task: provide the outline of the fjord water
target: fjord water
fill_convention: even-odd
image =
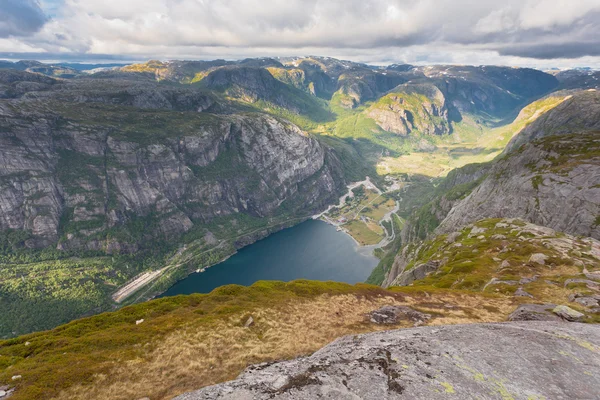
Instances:
[[[240,250],[233,256],[221,263],[213,266],[200,273],[194,273],[172,286],[160,297],[196,293],[207,293],[220,286],[230,284],[250,285],[259,280],[274,280],[289,281],[297,279],[328,280],[351,283],[364,282],[378,261],[374,256],[361,254],[355,241],[344,233],[336,231],[336,228],[322,221],[309,220],[294,227],[283,230]]]

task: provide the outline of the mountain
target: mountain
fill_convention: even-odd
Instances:
[[[600,161],[598,157],[598,122],[600,115],[600,98],[598,92],[588,90],[567,94],[556,94],[565,97],[558,105],[538,115],[511,140],[503,154],[495,161],[482,165],[470,165],[452,172],[442,183],[431,201],[415,213],[404,226],[401,236],[406,247],[436,234],[446,234],[485,218],[520,218],[549,228],[587,237],[600,238],[598,215],[600,215]],[[396,261],[384,281],[385,285],[393,285],[413,258],[403,253]]]
[[[88,312],[110,309],[114,303],[110,296],[114,289],[148,268],[161,268],[177,254],[177,264],[147,296],[151,297],[201,265],[209,265],[271,232],[304,220],[332,203],[346,183],[341,160],[333,149],[282,118],[238,108],[215,93],[148,82],[107,79],[59,80],[22,71],[0,71],[1,90],[0,177],[0,240],[4,267],[0,336],[52,327]],[[91,267],[73,275],[81,263],[72,256],[85,257]],[[17,272],[23,264],[29,265],[25,279]],[[73,299],[61,289],[79,294]],[[82,284],[88,289],[79,293]]]
[[[503,397],[564,395],[586,397],[592,378],[567,379],[540,385],[550,379],[516,354],[546,354],[536,367],[581,369],[578,359],[593,365],[599,347],[589,328],[556,321],[600,323],[599,138],[600,97],[590,86],[594,77],[577,71],[551,74],[530,69],[486,66],[372,66],[324,57],[200,61],[156,61],[58,77],[58,70],[30,61],[0,70],[0,337],[0,395],[18,399],[194,398],[244,392],[257,396],[313,396],[325,390],[355,396],[367,393],[420,396],[430,388],[434,396],[499,393]],[[379,225],[386,237],[374,251],[381,261],[365,285],[308,281],[282,282],[260,281],[248,287],[228,285],[206,294],[151,299],[196,270],[219,263],[238,249],[283,228],[297,224],[335,204],[348,202],[362,190],[371,215],[380,214],[389,202],[390,218]],[[509,374],[487,367],[511,353]],[[370,193],[347,184],[363,180],[386,191]],[[467,342],[486,352],[485,358],[463,351]],[[547,346],[561,346],[564,351],[548,360]],[[444,348],[437,351],[436,337],[444,337]],[[325,348],[329,342],[345,335],[351,335]],[[223,385],[251,366],[238,380]],[[432,325],[470,324],[451,328]]]
[[[69,67],[29,61],[3,64],[0,73],[2,175],[0,179],[0,250],[5,269],[1,278],[4,314],[0,321],[0,335],[9,336],[52,327],[77,317],[121,306],[111,296],[129,280],[144,273],[160,271],[159,277],[125,303],[149,299],[199,267],[209,266],[274,231],[306,219],[335,201],[349,181],[360,181],[368,175],[382,183],[376,172],[401,173],[413,162],[394,161],[394,157],[433,157],[424,163],[436,168],[441,155],[459,166],[475,159],[486,160],[501,150],[511,134],[489,130],[528,101],[553,90],[559,83],[556,77],[536,70],[503,67],[407,66],[380,67],[315,56],[297,58],[196,61],[158,61],[59,75],[56,69]]]
[[[25,242],[27,247],[45,247],[60,240],[59,247],[114,251],[129,247],[134,251],[140,245],[135,241],[115,242],[97,234],[113,228],[118,228],[136,218],[152,216],[161,235],[168,237],[189,231],[197,223],[201,225],[240,212],[259,218],[276,215],[282,203],[289,213],[296,213],[303,204],[311,204],[300,212],[309,213],[323,207],[343,182],[335,157],[329,150],[291,124],[265,115],[213,114],[202,112],[218,106],[218,101],[202,92],[116,82],[112,85],[90,80],[64,83],[48,81],[48,90],[40,91],[31,90],[3,103],[3,189],[0,199],[4,211],[0,225],[1,229],[26,230],[32,235]],[[70,225],[59,226],[66,214]],[[20,85],[21,81],[13,84],[8,91]]]

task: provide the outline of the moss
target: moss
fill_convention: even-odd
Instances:
[[[531,180],[532,186],[537,190],[539,190],[539,186],[541,185],[543,181],[543,177],[540,175],[535,175]]]
[[[446,382],[440,382],[440,385],[444,387],[445,390],[443,391],[446,393],[451,394],[455,393],[455,389],[454,388],[450,383]]]

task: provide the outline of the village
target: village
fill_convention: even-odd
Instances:
[[[338,205],[331,206],[324,212],[317,217],[332,225],[336,226],[337,230],[347,233],[361,246],[383,247],[392,240],[395,234],[391,216],[399,207],[392,193],[402,188],[404,183],[400,180],[386,179],[386,189],[382,192],[368,177],[363,181],[348,185],[348,192],[341,197]]]

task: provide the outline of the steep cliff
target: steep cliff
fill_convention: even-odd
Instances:
[[[452,129],[449,119],[449,114],[443,93],[434,85],[405,84],[394,88],[392,92],[382,97],[367,110],[367,115],[375,120],[378,126],[383,130],[405,136],[409,135],[414,131],[427,135],[439,135],[451,133]]]
[[[577,93],[534,121],[512,140],[502,157],[494,163],[485,180],[468,196],[454,207],[439,227],[438,232],[446,232],[482,218],[495,217],[516,217],[570,233],[600,238],[600,228],[597,223],[600,212],[600,149],[599,145],[600,95],[595,91],[585,91]]]
[[[28,80],[14,80],[5,91],[16,95],[0,103],[2,130],[0,137],[1,154],[0,229],[22,230],[31,235],[24,243],[29,247],[41,247],[58,244],[60,248],[134,252],[144,240],[132,234],[126,241],[115,230],[131,233],[131,223],[140,218],[152,219],[156,228],[155,234],[170,239],[215,220],[240,213],[259,218],[283,214],[307,214],[324,207],[344,184],[339,163],[331,151],[290,123],[262,114],[211,114],[197,112],[218,107],[215,97],[191,90],[101,81],[43,81],[22,94],[17,89],[39,76],[22,75]]]
[[[383,284],[389,285],[400,282],[408,283],[436,269],[440,265],[423,263],[422,273],[415,275],[411,272],[407,280],[400,276],[414,257],[411,252],[418,243],[433,234],[450,233],[484,218],[520,218],[533,223],[572,234],[600,238],[599,216],[600,212],[600,171],[598,118],[600,110],[597,91],[579,91],[572,93],[556,106],[544,112],[535,114],[512,140],[503,155],[490,163],[469,165],[451,172],[436,189],[432,200],[422,207],[408,219],[400,235],[404,247],[385,277]]]

